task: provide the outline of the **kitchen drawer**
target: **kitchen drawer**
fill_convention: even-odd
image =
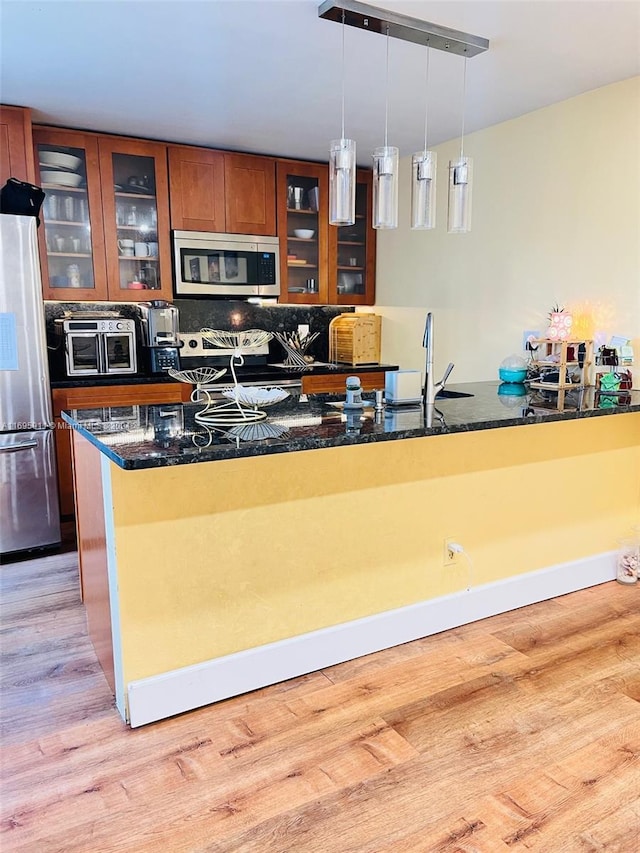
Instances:
[[[345,392],[347,375],[356,375],[360,377],[362,390],[369,391],[385,388],[385,371],[364,371],[358,372],[358,368],[354,367],[350,373],[340,373],[302,375],[302,393],[340,393]]]

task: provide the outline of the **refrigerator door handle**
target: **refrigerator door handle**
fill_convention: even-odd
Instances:
[[[0,446],[0,453],[11,452],[15,452],[39,446],[37,440],[31,440],[7,445]]]

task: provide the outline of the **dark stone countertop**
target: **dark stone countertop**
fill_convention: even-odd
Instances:
[[[346,414],[338,404],[345,398],[341,395],[294,395],[266,409],[269,418],[257,424],[207,428],[196,421],[195,414],[203,411],[203,403],[118,407],[110,408],[108,420],[103,409],[63,412],[62,417],[115,463],[124,469],[137,469],[360,444],[373,442],[603,416],[640,411],[640,391],[625,392],[618,397],[601,395],[592,388],[568,393],[564,412],[550,407],[551,392],[508,393],[497,381],[454,385],[448,390],[473,396],[437,400],[437,414],[432,427],[426,427],[422,407],[387,409],[381,412],[373,411],[373,394],[363,395],[371,405],[363,410]]]
[[[295,368],[280,368],[269,364],[259,365],[251,365],[236,369],[239,382],[270,381],[275,385],[280,381],[300,378],[304,375],[330,375],[334,374],[355,375],[373,372],[398,370],[398,365],[388,364],[372,364],[353,366],[342,364],[322,364],[311,365],[305,372]],[[81,377],[51,380],[50,385],[51,389],[137,385],[160,383],[164,384],[178,381],[167,375],[136,375],[116,374],[108,376]],[[184,369],[190,369],[186,360],[183,364]]]

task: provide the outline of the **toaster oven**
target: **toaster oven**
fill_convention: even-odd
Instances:
[[[93,318],[55,320],[57,333],[63,339],[65,372],[70,377],[123,374],[128,375],[137,373],[136,336],[135,320],[116,317],[107,319]]]

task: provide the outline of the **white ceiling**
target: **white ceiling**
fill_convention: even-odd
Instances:
[[[34,121],[235,150],[326,161],[329,139],[340,136],[341,25],[317,18],[317,0],[17,0],[0,0],[0,101],[34,108]],[[490,39],[489,51],[468,60],[465,123],[467,133],[640,73],[640,2],[636,0],[438,0],[381,0],[372,4]],[[385,37],[348,27],[346,31],[346,135],[357,139],[359,164],[370,165],[371,149],[384,143],[385,71]],[[423,146],[425,47],[390,39],[389,144],[399,146],[402,157]],[[430,144],[436,144],[460,134],[463,62],[461,58],[432,50],[430,80]]]

